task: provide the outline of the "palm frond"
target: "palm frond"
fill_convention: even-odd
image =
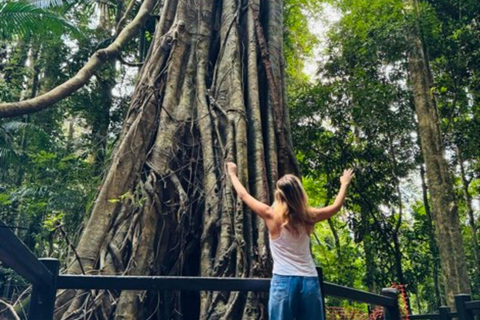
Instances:
[[[10,132],[15,132],[21,130],[29,130],[37,132],[43,134],[47,135],[47,134],[43,129],[36,125],[31,123],[19,121],[9,121],[7,122],[2,124],[1,126],[5,131]]]
[[[0,167],[4,168],[4,165],[14,161],[18,160],[18,155],[15,149],[8,146],[5,147],[1,146],[0,147]]]
[[[50,135],[46,132],[40,127],[34,124],[20,121],[8,121],[10,122],[0,123],[0,170],[4,169],[10,164],[14,163],[18,163],[24,153],[16,144],[14,139],[15,135],[19,133],[19,131],[24,131],[27,135],[34,136],[42,138],[50,143],[51,139]]]
[[[45,8],[59,7],[63,5],[63,1],[61,0],[29,0],[29,4],[30,3],[35,6],[40,8],[47,9]]]
[[[16,133],[20,131],[25,131],[28,135],[32,135],[44,138],[47,142],[52,138],[47,132],[37,125],[28,122],[16,121],[10,121],[0,125],[0,139],[6,137],[11,137]]]
[[[78,37],[81,34],[78,28],[71,24],[59,14],[26,2],[22,2],[4,1],[0,0],[0,38],[7,39],[17,36],[24,36],[27,34],[38,34],[44,32],[52,32],[58,34],[62,34],[66,32],[70,32]]]
[[[48,187],[46,186],[42,186],[34,185],[32,186],[23,186],[18,189],[16,193],[11,193],[11,198],[13,201],[20,200],[23,198],[41,198],[48,197],[51,193]]]

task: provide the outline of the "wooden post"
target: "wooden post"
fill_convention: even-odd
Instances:
[[[465,302],[471,301],[471,296],[468,294],[457,294],[459,295],[455,295],[455,306],[457,310],[458,316],[458,320],[474,320],[474,317],[471,310],[466,309]]]
[[[440,307],[439,308],[439,320],[450,320],[450,315],[449,317],[450,309],[450,308],[446,306],[442,306]]]
[[[52,320],[53,318],[55,300],[56,296],[57,284],[57,275],[58,277],[60,263],[57,259],[49,258],[42,258],[44,259],[39,259],[52,274],[53,275],[53,279],[49,286],[44,286],[34,285],[31,297],[29,311],[28,320]]]
[[[398,290],[394,288],[386,288],[382,289],[381,294],[388,297],[393,299],[395,303],[394,304],[393,306],[384,306],[384,320],[399,320],[401,319],[400,314],[400,310],[398,304]]]

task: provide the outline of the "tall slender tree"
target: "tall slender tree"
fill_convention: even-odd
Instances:
[[[466,260],[461,233],[457,204],[448,166],[444,153],[444,150],[435,100],[432,89],[432,77],[418,23],[414,23],[412,30],[409,36],[410,44],[408,55],[408,60],[410,75],[410,79],[413,91],[415,108],[418,119],[418,123],[422,152],[426,167],[426,173],[431,197],[433,217],[435,222],[435,230],[439,251],[442,271],[443,273],[448,305],[454,307],[454,295],[458,293],[470,293],[470,287],[466,264]],[[405,0],[406,8],[416,16],[418,7],[417,0]]]

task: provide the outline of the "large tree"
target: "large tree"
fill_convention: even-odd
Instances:
[[[158,13],[160,17],[150,49],[139,75],[120,137],[110,161],[110,165],[76,249],[79,258],[69,264],[67,273],[148,275],[153,274],[251,277],[268,275],[269,266],[267,246],[268,237],[263,222],[250,213],[233,194],[224,173],[225,159],[237,161],[241,180],[259,200],[270,202],[274,182],[281,174],[297,171],[288,130],[289,123],[284,91],[283,31],[283,2],[279,0],[222,1],[206,0],[145,0],[135,18],[108,48],[98,51],[76,77],[38,98],[17,103],[0,105],[0,113],[6,117],[43,109],[80,88],[105,61],[115,56],[151,14]],[[56,319],[73,319],[90,314],[99,319],[145,319],[154,314],[160,319],[182,318],[223,319],[257,319],[266,311],[257,295],[223,292],[204,293],[192,304],[192,295],[128,291],[118,293],[68,290],[58,293]]]
[[[408,54],[408,62],[410,74],[410,80],[413,92],[415,108],[418,121],[418,128],[423,156],[426,166],[426,172],[431,198],[436,237],[444,280],[447,303],[454,308],[454,295],[460,293],[469,293],[471,289],[467,269],[466,260],[460,226],[458,210],[450,171],[444,153],[444,149],[435,100],[432,89],[433,81],[419,25],[414,23],[409,37],[410,43]],[[416,16],[419,3],[415,0],[405,0],[406,7]]]

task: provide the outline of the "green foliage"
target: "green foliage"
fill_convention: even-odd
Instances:
[[[436,96],[449,159],[457,175],[456,183],[461,217],[465,222],[464,235],[474,289],[479,280],[473,253],[472,232],[467,223],[467,205],[458,168],[457,153],[462,156],[471,197],[478,195],[479,159],[479,96],[478,76],[479,28],[475,12],[479,13],[479,2],[467,1],[457,6],[448,1],[419,1],[415,15],[406,15],[405,2],[398,0],[332,0],[327,2],[341,12],[342,18],[328,33],[327,60],[319,66],[320,81],[312,85],[303,83],[289,88],[293,140],[309,192],[323,200],[316,205],[327,205],[338,188],[338,178],[345,167],[355,167],[356,176],[347,204],[348,217],[335,221],[335,229],[346,228],[353,242],[351,247],[361,258],[350,257],[351,261],[360,261],[354,277],[363,286],[376,291],[394,281],[398,281],[400,260],[403,280],[418,312],[434,311],[438,307],[435,293],[433,273],[439,258],[433,249],[430,236],[432,229],[431,219],[427,217],[419,188],[418,165],[421,161],[413,109],[413,99],[408,85],[407,52],[410,46],[407,35],[418,23],[426,45],[434,78],[434,85],[430,91]],[[317,231],[323,237],[321,243],[314,246],[314,252],[320,261],[325,261],[327,273],[337,281],[348,278],[338,260],[332,263],[338,267],[330,272],[328,261],[335,258],[335,242],[325,226]],[[394,238],[398,238],[399,250],[393,244]],[[400,221],[400,208],[404,212]]]
[[[283,34],[284,42],[284,55],[286,67],[286,71],[287,79],[289,84],[306,81],[307,77],[303,72],[304,62],[305,58],[312,56],[314,47],[319,41],[309,28],[309,19],[317,15],[322,9],[322,0],[286,0],[284,3],[284,24],[285,26]]]
[[[313,247],[313,252],[316,264],[322,267],[324,274],[325,281],[327,281],[355,288],[364,289],[362,281],[365,265],[362,249],[355,244],[351,233],[345,222],[347,218],[344,211],[340,216],[332,218],[331,225],[326,221],[316,225],[312,239]],[[333,197],[327,193],[329,192],[323,187],[327,181],[321,177],[316,179],[312,177],[308,176],[303,178],[303,184],[309,196],[310,205],[317,207],[322,207]],[[347,301],[333,298],[329,298],[328,301],[329,306],[342,306],[346,307],[351,304]]]
[[[2,0],[0,3],[0,39],[8,39],[17,36],[24,37],[29,34],[51,32],[58,34],[61,34],[67,31],[79,36],[80,34],[77,28],[71,24],[58,13],[36,6],[28,2],[16,1],[6,1]]]
[[[430,223],[425,211],[423,203],[416,203],[411,208],[411,218],[410,227],[404,231],[404,242],[407,244],[404,248],[404,255],[409,258],[404,261],[406,272],[405,276],[408,281],[408,290],[413,293],[416,293],[416,297],[422,297],[417,303],[421,305],[422,309],[417,311],[418,312],[429,310],[434,310],[437,308],[434,294],[435,290],[432,276],[434,260],[439,258],[433,254],[429,245],[429,241]]]
[[[467,188],[471,198],[478,197],[478,188],[472,187],[478,184],[480,173],[480,140],[477,135],[480,130],[480,84],[479,80],[480,70],[480,27],[478,23],[479,2],[467,0],[457,4],[441,0],[439,1],[426,1],[427,12],[437,18],[431,20],[436,22],[435,27],[436,33],[432,36],[427,33],[424,38],[428,40],[431,68],[435,78],[435,93],[441,121],[441,127],[448,153],[453,155],[450,159],[457,178],[454,179],[457,189],[457,196],[460,214],[465,226],[463,231],[465,248],[473,292],[479,297],[480,269],[475,258],[472,231],[470,224],[470,218],[467,213],[470,209],[464,191],[464,177],[467,184]],[[474,215],[478,216],[478,207],[473,206]],[[478,238],[478,218],[474,224]],[[459,169],[460,160],[464,167],[464,174]]]
[[[30,0],[29,2],[37,7],[44,8],[60,7],[63,5],[62,0]],[[69,2],[71,1],[66,1]]]
[[[51,214],[47,215],[47,216],[43,222],[43,226],[50,232],[54,232],[56,229],[61,223],[65,215],[65,212],[57,211],[53,211]]]
[[[56,257],[66,262],[72,254],[65,237],[75,244],[91,207],[107,164],[106,160],[117,137],[130,98],[128,94],[114,95],[112,91],[117,82],[121,84],[116,88],[122,91],[132,85],[124,67],[113,64],[107,65],[79,92],[60,102],[53,108],[21,118],[0,120],[0,219],[12,226],[18,235],[37,256]],[[73,76],[86,62],[93,53],[111,42],[111,30],[91,30],[96,6],[93,1],[70,2],[66,1],[59,3],[55,0],[43,0],[28,2],[4,2],[0,1],[0,29],[6,37],[0,43],[0,102],[17,101],[45,92]],[[16,299],[25,288],[26,283],[8,269],[0,267],[0,294],[6,294],[6,299]],[[127,58],[138,54],[137,44],[133,41],[124,53]],[[100,145],[105,147],[106,158],[100,161],[94,157]],[[135,195],[135,205],[142,205],[144,201],[140,195]],[[109,2],[113,18],[116,12],[116,4]],[[100,137],[95,130],[101,126],[105,129]],[[86,37],[75,37],[78,29]],[[12,26],[7,19],[14,19]]]

